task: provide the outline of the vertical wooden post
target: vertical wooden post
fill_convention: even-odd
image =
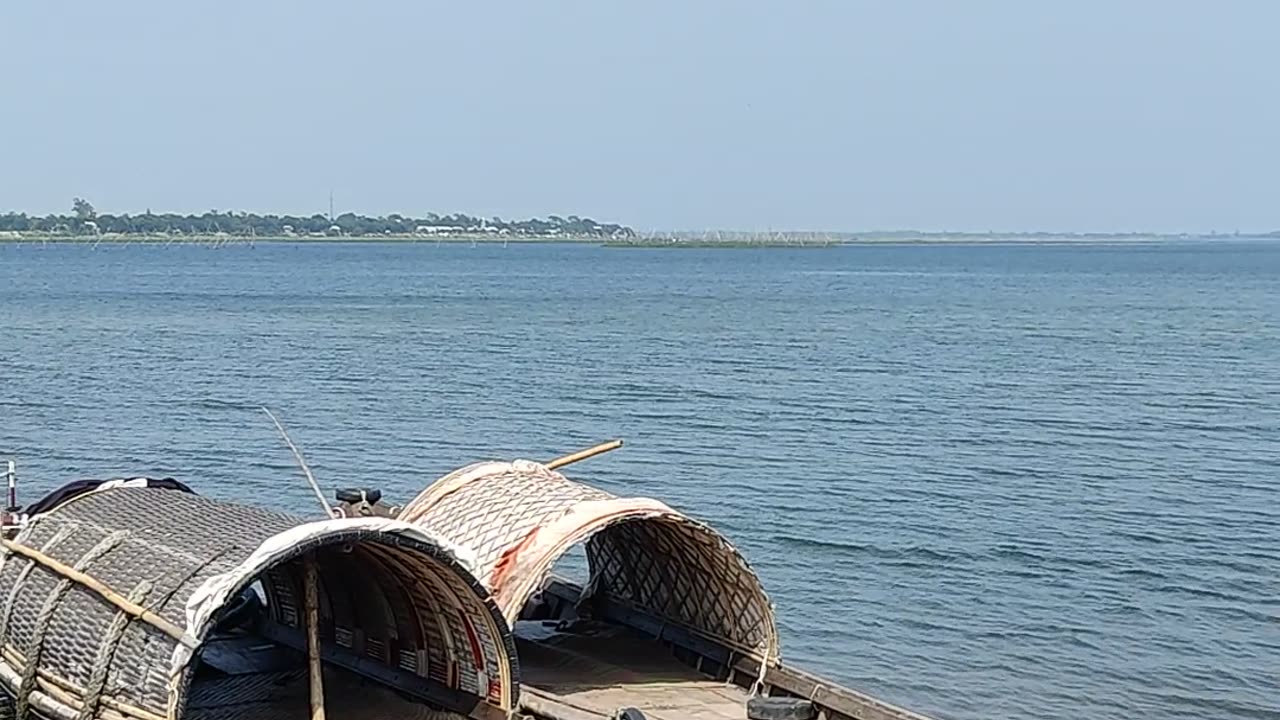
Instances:
[[[7,470],[6,474],[8,493],[8,509],[12,512],[16,513],[17,509],[16,479],[16,462],[11,459],[7,461]]]
[[[10,458],[7,462],[7,470],[6,475],[8,491],[7,505],[3,513],[0,517],[0,530],[17,532],[19,519],[19,508],[17,504],[16,477],[16,462]]]
[[[325,720],[326,716],[320,650],[319,621],[318,572],[314,552],[309,552],[304,556],[305,590],[305,627],[307,639],[310,694],[311,720]]]

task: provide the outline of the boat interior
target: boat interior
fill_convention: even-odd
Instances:
[[[731,653],[686,631],[662,627],[662,622],[606,601],[580,605],[581,586],[554,575],[528,604],[513,629],[520,674],[521,710],[527,714],[566,720],[615,717],[621,709],[632,708],[651,719],[742,720],[753,677],[731,667]],[[310,718],[307,648],[301,632],[278,619],[266,607],[262,584],[256,583],[223,612],[216,629],[199,651],[185,715],[193,720],[240,720]],[[497,715],[471,695],[448,691],[407,663],[394,669],[385,662],[393,638],[364,638],[358,647],[351,637],[347,648],[339,640],[343,630],[323,611],[320,620],[326,704],[331,717],[376,720]]]
[[[636,708],[646,717],[667,720],[694,718],[709,720],[744,718],[749,686],[755,679],[730,667],[732,653],[687,631],[664,626],[661,621],[604,599],[587,608],[578,604],[581,587],[554,575],[545,583],[539,596],[530,602],[514,629],[521,666],[523,694],[536,696],[527,705],[541,701],[552,707],[569,708],[595,717],[609,717],[622,708]]]

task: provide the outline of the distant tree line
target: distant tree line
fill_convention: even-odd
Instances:
[[[337,235],[346,236],[482,234],[546,237],[551,236],[618,238],[636,235],[630,227],[573,215],[510,221],[498,217],[482,218],[458,213],[447,215],[429,213],[420,218],[396,214],[374,217],[347,212],[332,219],[325,215],[297,216],[210,210],[202,214],[153,213],[149,210],[137,215],[98,213],[87,200],[75,198],[70,215],[31,216],[24,213],[0,214],[0,232],[84,235],[109,234],[166,235],[198,235],[221,234],[264,237]]]

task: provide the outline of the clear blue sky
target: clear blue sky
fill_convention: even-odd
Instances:
[[[86,196],[103,211],[236,209],[304,213],[326,210],[331,189],[339,210],[381,213],[465,212],[506,217],[576,213],[646,228],[839,229],[1269,230],[1280,228],[1280,5],[1275,0],[859,1],[650,0],[629,2],[363,0],[359,2],[132,0],[61,2],[6,0],[0,4],[0,210],[67,211],[73,195]]]

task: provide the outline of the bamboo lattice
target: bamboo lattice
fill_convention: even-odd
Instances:
[[[519,679],[512,636],[494,601],[454,556],[419,532],[379,532],[379,523],[406,527],[384,519],[308,521],[295,517],[169,490],[124,488],[89,493],[37,517],[15,541],[55,561],[52,565],[9,550],[0,559],[0,687],[24,709],[30,703],[54,704],[84,718],[156,720],[177,712],[176,718],[214,717],[232,705],[245,714],[264,702],[263,692],[279,694],[290,677],[234,676],[215,687],[192,681],[196,660],[181,652],[180,640],[158,627],[172,625],[200,644],[210,626],[193,620],[205,612],[202,592],[230,579],[236,582],[254,562],[264,562],[265,571],[254,576],[262,583],[267,619],[284,633],[303,629],[303,552],[314,552],[319,579],[321,639],[325,644],[393,671],[412,674],[468,695],[505,713],[517,706]],[[58,567],[73,568],[128,602],[112,602]],[[162,622],[146,622],[125,610],[140,604]]]
[[[691,628],[742,652],[773,662],[779,655],[773,609],[755,572],[728,540],[714,530],[658,502],[641,498],[624,499],[572,480],[536,462],[518,461],[481,463],[462,468],[438,480],[404,508],[400,516],[474,552],[476,560],[475,573],[493,593],[509,622],[514,622],[553,564],[572,544],[586,540],[591,579],[588,587],[594,595],[630,605],[662,620]]]

